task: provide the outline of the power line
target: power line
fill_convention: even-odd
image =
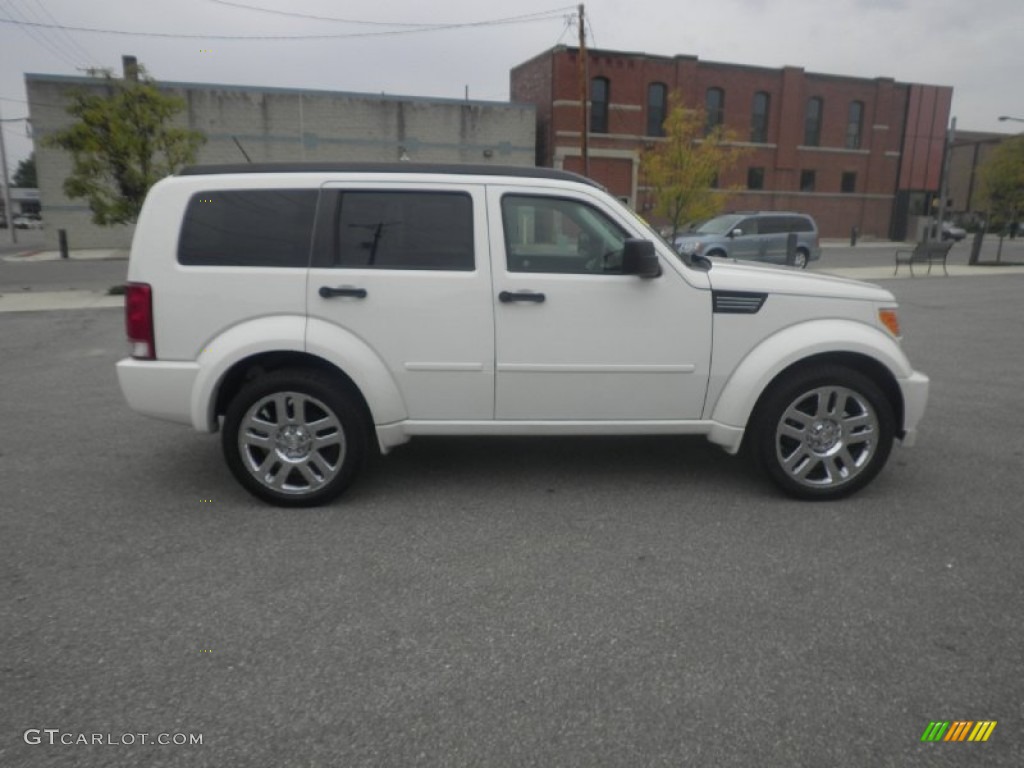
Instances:
[[[12,24],[23,27],[67,30],[80,32],[139,37],[154,37],[158,38],[251,41],[287,41],[373,37],[409,34],[456,29],[519,24],[553,20],[561,17],[562,8],[557,14],[553,10],[546,16],[531,14],[525,16],[473,22],[465,22],[423,27],[373,32],[303,35],[236,35],[173,33],[119,30],[33,22],[0,17],[0,23]]]
[[[585,17],[585,25],[589,33],[593,48],[597,47],[596,35],[594,33],[593,27],[590,14]]]
[[[574,26],[574,15],[568,15],[564,17],[564,25],[561,32],[554,45],[557,46],[562,42],[567,32],[569,32]]]
[[[36,23],[25,20],[20,21],[11,19],[10,22],[22,27],[22,31],[27,35],[38,45],[44,48],[72,68],[76,66],[75,62],[67,56],[59,46],[55,46],[49,39],[45,37],[43,32],[36,27],[40,26]],[[24,19],[24,17],[19,9],[11,3],[5,3],[4,7],[7,13],[12,14]]]
[[[265,8],[228,0],[208,0],[213,3],[242,9],[288,17],[332,22],[374,26],[397,27],[409,29],[420,28],[425,30],[452,27],[454,23],[440,23],[388,22],[331,17]],[[488,22],[472,22],[468,24],[496,23],[541,16],[548,17],[554,13],[562,13],[573,8],[567,7],[553,9],[499,19]]]
[[[62,30],[63,38],[67,40],[71,46],[84,63],[98,64],[98,62],[86,48],[82,45],[68,32]],[[52,23],[56,24],[60,23],[49,11],[43,4],[42,0],[33,0],[42,12]]]

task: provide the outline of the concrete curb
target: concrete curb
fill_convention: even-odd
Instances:
[[[43,311],[110,308],[124,308],[124,296],[111,296],[104,292],[76,290],[74,291],[13,293],[0,294],[0,313],[11,312]]]

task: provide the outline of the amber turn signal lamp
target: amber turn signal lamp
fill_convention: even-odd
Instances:
[[[878,316],[881,323],[884,326],[896,337],[901,337],[900,326],[897,311],[894,309],[882,309],[878,311]]]

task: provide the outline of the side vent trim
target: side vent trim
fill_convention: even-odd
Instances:
[[[731,314],[756,314],[764,304],[769,294],[764,293],[733,291],[722,291],[714,290],[712,293],[714,313]]]

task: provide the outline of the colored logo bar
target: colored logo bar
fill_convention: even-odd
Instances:
[[[960,742],[964,741],[979,742],[987,741],[997,724],[997,721],[931,721],[920,738],[922,742],[955,741]]]

